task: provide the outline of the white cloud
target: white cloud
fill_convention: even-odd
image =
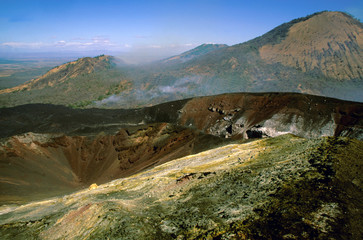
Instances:
[[[110,38],[100,36],[96,36],[92,38],[74,38],[66,39],[59,37],[57,40],[53,39],[48,42],[18,42],[14,41],[4,42],[0,42],[0,51],[9,51],[7,50],[25,52],[64,52],[81,51],[79,52],[88,51],[111,52],[118,52],[123,54],[123,59],[130,63],[139,63],[152,61],[166,58],[184,52],[192,48],[197,44],[187,43],[165,44],[155,42],[151,44],[140,44],[121,42],[117,43],[112,41]],[[167,88],[163,91],[170,91],[172,90]]]
[[[64,46],[66,45],[66,41],[62,40],[55,42],[55,46],[58,46],[56,47],[61,46],[59,47]]]
[[[64,41],[64,40],[56,42],[55,45],[57,47],[71,47],[86,48],[90,48],[94,49],[95,48],[99,48],[116,47],[117,45],[113,43],[107,38],[105,38],[97,36],[91,39],[87,39],[81,40],[83,39],[78,39],[78,41]]]
[[[97,43],[102,44],[109,44],[110,42],[111,41],[107,38],[101,36],[97,36],[93,38],[92,39],[92,43],[97,44]]]
[[[45,42],[8,42],[0,43],[0,47],[5,47],[17,49],[41,49],[47,50],[51,49],[74,50],[80,49],[87,50],[98,50],[103,49],[114,50],[118,50],[132,47],[128,44],[123,45],[121,44],[117,44],[113,42],[108,38],[97,36],[91,39],[74,38],[70,40],[61,40],[53,42],[43,43]]]
[[[4,42],[6,43],[1,43],[1,46],[16,48],[39,48],[47,46],[47,44],[40,42],[33,42],[29,43],[25,42]]]

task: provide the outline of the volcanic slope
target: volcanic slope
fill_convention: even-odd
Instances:
[[[341,80],[346,80],[363,79],[362,65],[363,61],[363,33],[362,24],[343,13],[337,12],[325,12],[309,18],[304,21],[298,22],[290,27],[285,38],[277,43],[272,43],[266,44],[260,48],[260,54],[262,58],[272,63],[280,62],[284,65],[293,67],[300,69],[304,72],[312,71],[316,68],[320,70],[325,76]]]
[[[363,24],[342,12],[321,12],[283,24],[262,36],[247,42],[218,50],[192,60],[183,66],[183,70],[195,75],[205,75],[209,76],[203,86],[214,86],[211,92],[220,91],[226,92],[237,91],[288,91],[310,93],[358,101],[362,101],[363,77]]]
[[[278,137],[259,140],[243,144],[232,144],[172,161],[133,176],[83,190],[63,197],[50,199],[19,206],[1,206],[0,211],[0,233],[3,239],[196,239],[362,239],[363,235],[361,220],[363,216],[362,165],[360,158],[363,146],[361,141],[345,138],[332,137],[309,140],[289,135],[283,135]]]
[[[31,80],[21,85],[12,88],[0,90],[0,105],[5,106],[13,106],[28,103],[51,103],[56,104],[71,105],[80,107],[88,105],[93,100],[100,100],[112,94],[121,92],[129,88],[132,84],[126,78],[122,71],[116,66],[118,62],[113,56],[101,55],[93,58],[87,57],[63,64],[52,69],[42,76],[36,79]]]
[[[179,64],[158,63],[145,68],[142,72],[140,68],[135,70],[134,79],[135,86],[140,86],[140,90],[147,99],[121,94],[119,99],[101,102],[99,106],[120,107],[126,104],[130,106],[138,106],[150,103],[155,104],[167,100],[180,99],[188,97],[211,95],[232,92],[296,92],[320,95],[348,100],[363,102],[363,24],[359,21],[342,12],[326,12],[317,13],[285,23],[263,35],[247,42],[227,47],[219,48],[201,55],[195,56],[189,60],[185,56],[188,52],[172,58]],[[204,46],[200,46],[190,52],[197,51]],[[132,101],[127,100],[132,97]]]

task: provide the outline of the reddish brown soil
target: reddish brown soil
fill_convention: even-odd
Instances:
[[[209,148],[222,142],[222,139],[212,136],[208,136],[198,131],[165,123],[159,123],[120,130],[116,135],[102,135],[94,137],[76,136],[65,136],[53,138],[49,141],[42,143],[36,141],[25,143],[16,137],[12,138],[0,153],[0,162],[2,166],[0,170],[0,186],[1,192],[0,202],[20,202],[31,199],[35,199],[73,191],[78,188],[87,187],[93,183],[99,184],[115,179],[132,175],[147,168]]]

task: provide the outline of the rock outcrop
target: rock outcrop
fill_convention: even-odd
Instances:
[[[290,93],[247,93],[245,94],[227,94],[209,97],[195,98],[187,102],[182,109],[180,114],[179,123],[187,126],[191,125],[210,134],[224,137],[243,138],[247,139],[250,138],[273,137],[283,134],[290,133],[303,137],[310,138],[314,138],[322,136],[348,136],[354,138],[363,139],[363,103],[345,102],[339,100],[311,95],[306,95]]]

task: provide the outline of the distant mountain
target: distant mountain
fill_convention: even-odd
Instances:
[[[317,13],[282,24],[265,34],[247,42],[231,46],[219,45],[202,45],[189,51],[144,68],[136,68],[131,75],[135,86],[139,91],[120,95],[120,97],[101,102],[97,106],[120,107],[126,106],[131,107],[141,106],[190,97],[235,92],[298,92],[363,102],[363,24],[345,13],[324,11]]]
[[[109,56],[101,56],[94,58],[84,58],[58,67],[39,78],[14,88],[0,91],[0,106],[13,106],[28,103],[72,104],[77,107],[96,107],[133,108],[153,105],[163,102],[199,96],[236,92],[297,92],[363,102],[363,23],[344,13],[323,11],[282,24],[263,35],[247,42],[231,46],[220,44],[204,44],[182,54],[142,66],[128,66],[124,64],[116,64],[114,58]]]
[[[23,84],[10,89],[6,89],[0,92],[1,93],[5,93],[17,91],[22,90],[28,91],[32,89],[42,89],[48,86],[55,86],[70,80],[70,79],[78,77],[80,75],[89,74],[93,72],[109,68],[112,66],[113,57],[104,55],[93,58],[88,57],[79,59],[75,61],[69,62],[56,67],[52,69],[42,76],[36,79],[34,79]]]
[[[227,47],[229,46],[225,44],[203,44],[193,49],[183,53],[179,55],[174,56],[166,59],[161,62],[165,63],[169,63],[167,64],[174,63],[172,64],[179,63],[183,63],[193,59],[204,55],[215,50]]]
[[[204,86],[212,87],[208,91],[214,93],[240,91],[295,91],[359,101],[363,101],[363,24],[344,13],[338,12],[321,12],[286,23],[257,38],[245,43],[239,44],[206,54],[190,61],[177,71],[185,71],[190,75],[205,76]]]
[[[87,57],[63,64],[52,69],[42,76],[36,79],[31,80],[21,85],[8,89],[0,90],[0,96],[7,99],[0,98],[0,103],[7,105],[15,105],[27,103],[49,103],[79,106],[87,105],[93,100],[99,99],[100,100],[111,94],[118,93],[128,88],[130,84],[125,78],[124,74],[115,67],[118,62],[113,56],[101,55],[93,58]]]

